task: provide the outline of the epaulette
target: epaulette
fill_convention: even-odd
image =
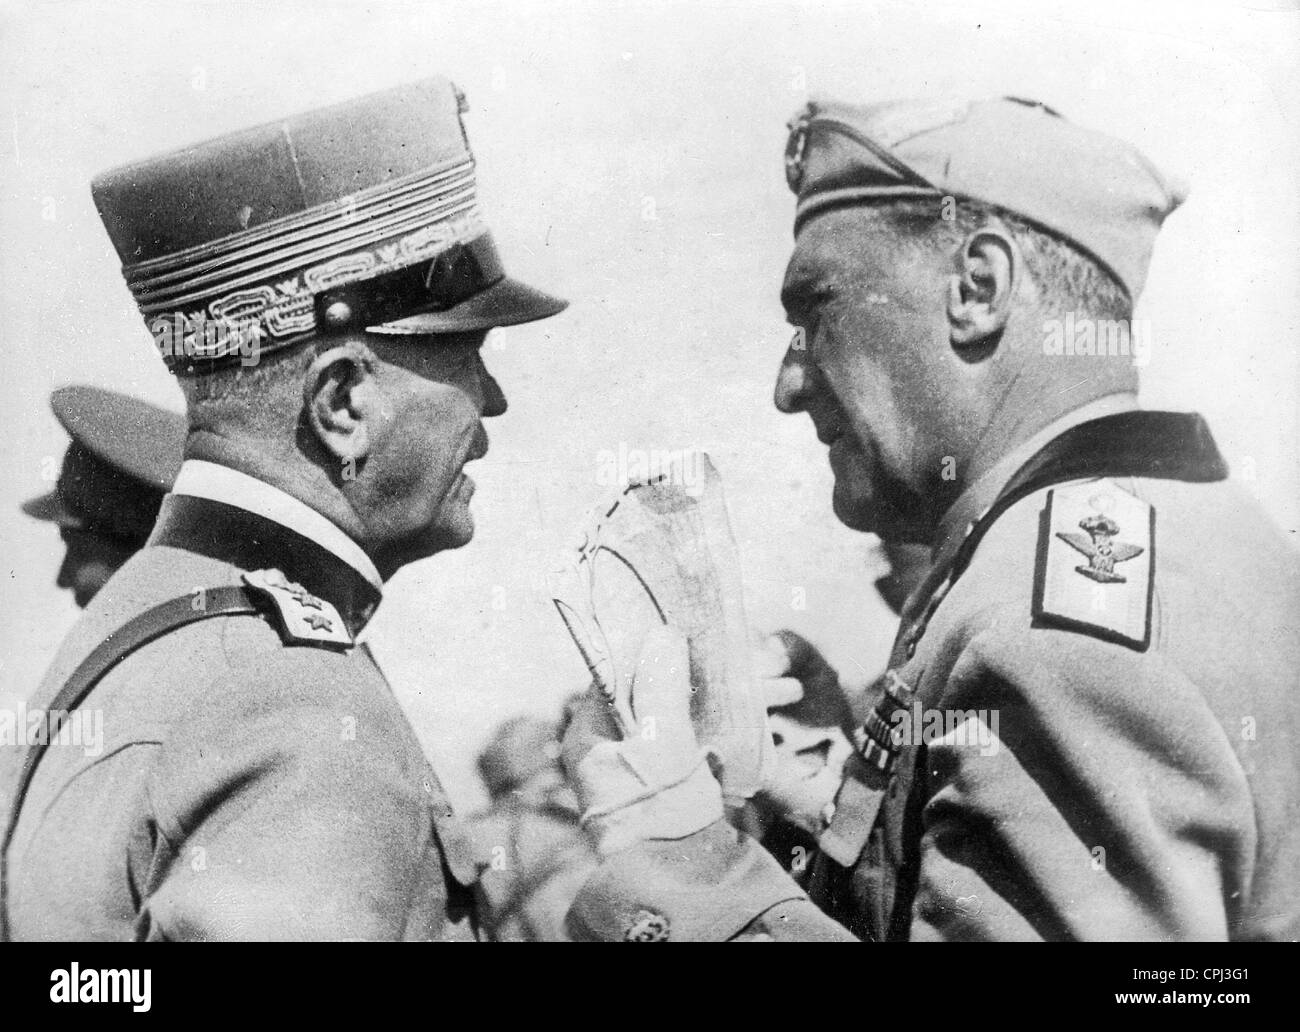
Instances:
[[[1058,487],[1050,490],[1040,524],[1033,608],[1034,622],[1064,627],[1143,651],[1149,646],[1154,578],[1155,509],[1108,478]]]
[[[348,648],[354,644],[352,636],[336,608],[328,602],[309,593],[301,585],[289,582],[283,573],[276,569],[264,569],[243,574],[243,580],[256,599],[271,603],[269,607],[277,616],[280,633],[286,644],[300,644],[342,648]]]

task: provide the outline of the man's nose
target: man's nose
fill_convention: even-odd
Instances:
[[[500,386],[484,365],[480,371],[480,380],[483,396],[483,407],[482,414],[484,418],[499,416],[505,413],[508,407],[508,402]]]
[[[774,403],[778,410],[785,413],[794,413],[804,409],[813,387],[814,372],[807,359],[806,347],[801,336],[787,349],[778,373],[774,394]]]

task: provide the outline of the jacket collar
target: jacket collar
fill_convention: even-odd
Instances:
[[[355,569],[382,593],[383,581],[372,561],[362,548],[334,523],[300,500],[265,482],[231,467],[199,459],[188,459],[182,465],[171,490],[173,494],[199,497],[236,506],[294,530],[331,552]]]
[[[983,536],[1001,514],[1024,497],[1052,485],[1075,480],[1105,477],[1167,479],[1201,483],[1225,480],[1229,472],[1205,420],[1199,414],[1130,409],[1096,417],[1091,405],[1072,414],[1086,417],[1047,428],[1057,432],[1048,441],[1036,436],[1032,453],[1023,447],[996,465],[957,501],[941,523],[946,533],[937,540],[931,570],[904,606],[902,632],[912,625],[922,627],[950,585],[961,575]]]
[[[354,636],[365,626],[380,602],[383,584],[364,552],[331,523],[295,499],[260,481],[253,481],[266,491],[218,491],[211,484],[228,483],[220,478],[203,481],[204,494],[188,493],[194,482],[178,477],[177,490],[165,497],[158,522],[148,544],[178,548],[226,562],[243,571],[273,568],[282,571],[287,578],[335,606]],[[350,552],[316,521],[323,523],[345,540],[365,562],[341,554]],[[304,518],[299,507],[316,518]]]
[[[960,542],[972,524],[989,509],[1018,470],[1057,438],[1078,425],[1124,412],[1137,410],[1137,396],[1131,393],[1119,393],[1096,399],[1058,418],[995,462],[988,470],[965,489],[940,520],[933,546],[936,558],[942,555],[947,547]]]

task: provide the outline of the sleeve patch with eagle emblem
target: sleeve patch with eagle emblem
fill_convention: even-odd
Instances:
[[[1069,628],[1143,651],[1149,646],[1151,601],[1153,592],[1155,512],[1152,507],[1108,479],[1061,486],[1050,491],[1040,521],[1033,610],[1034,623]]]

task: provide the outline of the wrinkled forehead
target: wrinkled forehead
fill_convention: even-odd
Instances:
[[[863,205],[830,210],[810,218],[800,227],[791,256],[788,262],[782,287],[782,302],[788,311],[794,312],[805,306],[815,292],[832,279],[840,279],[887,260],[895,245],[877,214]]]

